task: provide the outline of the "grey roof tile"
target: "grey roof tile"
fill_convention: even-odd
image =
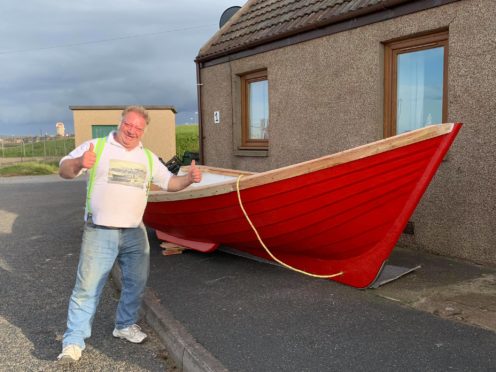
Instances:
[[[207,60],[253,47],[261,44],[290,36],[316,28],[323,27],[359,15],[376,12],[388,6],[418,0],[249,0],[233,17],[224,27],[219,30],[200,51],[197,57],[198,60]]]

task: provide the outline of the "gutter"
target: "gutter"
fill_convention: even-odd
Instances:
[[[203,132],[202,107],[202,94],[201,90],[202,86],[201,77],[201,67],[202,61],[195,60],[196,65],[197,95],[197,102],[199,134],[199,163],[204,165],[204,152],[203,148],[204,148],[203,144],[204,140]]]

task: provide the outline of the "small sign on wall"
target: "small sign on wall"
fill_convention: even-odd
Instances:
[[[220,112],[218,111],[214,111],[214,122],[215,124],[219,124],[220,122]]]

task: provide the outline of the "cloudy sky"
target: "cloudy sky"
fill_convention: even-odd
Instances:
[[[176,123],[196,122],[196,70],[194,60],[200,48],[218,29],[220,16],[226,8],[245,4],[244,0],[52,0],[2,0],[0,19],[0,135],[24,135],[55,134],[55,122],[63,122],[68,132],[73,132],[72,105],[122,105],[133,104],[156,105],[173,105],[177,111]]]

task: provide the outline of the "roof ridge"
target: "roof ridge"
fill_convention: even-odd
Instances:
[[[235,38],[244,36],[250,34],[254,34],[260,31],[276,27],[281,25],[306,16],[317,13],[323,10],[329,9],[329,6],[325,6],[320,3],[318,7],[310,9],[306,6],[302,6],[294,10],[297,11],[305,8],[305,11],[300,14],[294,14],[289,17],[274,23],[270,23],[269,20],[273,19],[284,13],[276,14],[266,19],[262,24],[257,26],[253,29],[245,32],[239,32],[248,29],[249,26],[256,25],[256,23],[252,23],[247,25],[242,28],[235,29],[236,24],[233,25],[233,29],[223,34],[224,38],[220,39],[212,44],[216,46],[230,41]],[[331,9],[335,10],[335,8],[348,2],[345,0],[330,0],[335,3]],[[322,2],[322,0],[314,0],[314,5]],[[293,29],[296,27],[292,27],[289,29]],[[287,14],[291,14],[288,11]],[[335,13],[339,15],[339,12]],[[298,0],[292,1],[297,2]]]
[[[267,12],[286,8],[283,6],[288,4],[287,1],[284,5],[284,0],[277,0],[273,2],[282,4],[272,9],[265,9],[267,10],[253,15],[255,9],[252,8],[247,11],[248,16],[240,22],[233,25],[234,30],[232,31],[228,30],[227,33],[234,32],[237,30],[236,27],[241,24],[245,24],[257,18],[263,18]],[[308,7],[308,1],[295,9],[297,10]],[[288,11],[284,12],[280,12],[272,15],[268,18],[273,18],[281,14],[288,13]],[[327,0],[308,0],[313,1],[313,5],[317,3],[321,3]],[[293,0],[288,3],[298,3],[302,0]],[[329,0],[332,1],[337,1],[341,3],[347,0]],[[262,6],[258,9],[263,9],[264,7],[268,8],[268,5]]]

